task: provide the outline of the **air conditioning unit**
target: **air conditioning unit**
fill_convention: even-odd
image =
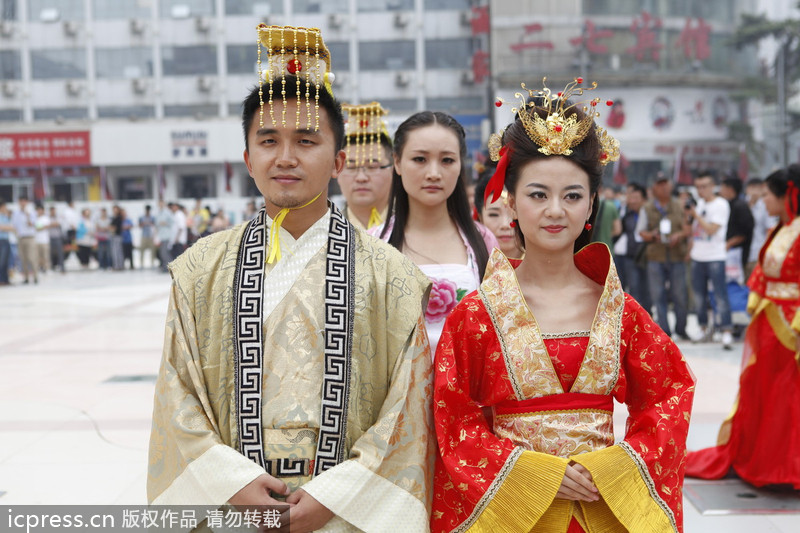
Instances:
[[[206,76],[202,76],[197,79],[197,87],[200,92],[211,92],[214,85],[214,81],[212,77]]]
[[[84,88],[82,82],[75,80],[70,80],[66,82],[65,87],[67,93],[72,96],[76,96],[80,95]]]
[[[79,34],[80,30],[80,24],[75,21],[65,21],[63,24],[63,30],[65,35],[69,37],[75,37]]]
[[[39,17],[40,22],[57,22],[60,18],[60,11],[56,8],[45,8],[40,10]]]
[[[344,23],[344,18],[341,14],[337,13],[331,13],[328,18],[328,23],[330,27],[336,29],[341,28]]]
[[[146,79],[142,78],[134,78],[131,83],[132,89],[134,93],[139,94],[143,94],[147,92],[148,87],[148,83]]]
[[[141,35],[145,33],[146,27],[146,23],[143,19],[133,18],[129,20],[129,27],[131,34],[137,35]]]
[[[185,4],[176,4],[171,7],[170,14],[173,19],[184,19],[188,18],[191,14],[191,9],[189,5]]]
[[[400,87],[404,87],[408,86],[411,82],[411,75],[407,72],[400,72],[395,75],[394,82],[395,80],[395,85]]]
[[[0,36],[7,38],[12,37],[14,33],[15,29],[14,25],[11,21],[7,20],[2,20],[0,23]]]
[[[19,87],[15,84],[10,82],[2,82],[2,92],[4,96],[8,98],[12,98],[16,96],[18,92]]]
[[[398,28],[403,28],[407,26],[411,21],[411,16],[407,13],[396,13],[393,18],[394,26]]]
[[[466,71],[462,71],[460,78],[460,83],[463,85],[474,85],[475,81],[473,72],[469,70],[464,70]]]
[[[211,29],[212,22],[211,22],[210,18],[203,16],[199,16],[195,18],[195,27],[198,32],[203,33],[208,33]]]

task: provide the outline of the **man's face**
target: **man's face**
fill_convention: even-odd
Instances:
[[[711,201],[714,197],[714,180],[710,177],[704,176],[702,177],[698,177],[695,181],[695,186],[697,189],[699,196],[706,201]]]
[[[724,184],[720,186],[720,196],[729,201],[735,198],[736,194],[735,190],[728,186]]]
[[[641,207],[643,203],[643,197],[640,191],[632,188],[628,188],[626,198],[626,205],[629,210],[634,211],[638,211]]]
[[[662,180],[657,182],[653,186],[653,193],[656,198],[662,203],[670,198],[672,191],[672,186],[670,180]]]
[[[355,165],[358,159],[368,159],[362,153],[360,158],[358,152],[365,150],[357,145],[350,144],[346,149],[346,165],[339,175],[338,180],[341,190],[347,201],[348,205],[355,205],[365,207],[375,207],[381,212],[388,203],[392,177],[392,166],[389,150],[383,146],[376,147],[372,158],[368,161],[363,162],[360,166]],[[370,156],[368,148],[366,156]]]
[[[764,196],[765,191],[765,187],[761,185],[753,184],[755,185],[748,185],[746,188],[746,195],[750,203],[753,204],[757,201]]]
[[[265,200],[268,214],[273,217],[283,208],[298,208],[308,203],[321,193],[325,199],[329,180],[338,176],[345,164],[345,151],[335,149],[334,135],[327,112],[320,107],[319,114],[319,128],[315,130],[314,112],[309,114],[304,102],[300,104],[299,115],[297,101],[291,100],[286,101],[285,120],[281,120],[284,108],[283,101],[273,101],[275,121],[273,125],[268,113],[264,114],[264,124],[262,128],[255,119],[248,133],[248,148],[244,153],[244,159],[250,174]],[[299,116],[299,126],[295,123]],[[324,201],[320,205],[327,207]]]

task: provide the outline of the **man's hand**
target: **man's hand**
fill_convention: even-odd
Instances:
[[[271,506],[286,505],[282,502],[276,500],[272,497],[271,492],[285,496],[289,496],[290,492],[286,484],[274,477],[266,473],[261,475],[244,487],[229,499],[229,503],[238,508],[244,508],[255,505],[266,506]]]
[[[320,529],[332,519],[335,514],[302,489],[298,489],[287,498],[286,502],[291,505],[291,509],[281,516],[281,524],[289,523],[289,529],[291,533],[304,533]]]
[[[555,498],[577,501],[595,502],[599,500],[599,493],[593,482],[592,477],[588,470],[580,464],[570,463],[566,469],[564,477]]]

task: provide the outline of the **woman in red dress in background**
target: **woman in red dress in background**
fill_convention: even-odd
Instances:
[[[800,166],[795,164],[772,173],[766,180],[767,190],[764,200],[769,214],[780,217],[780,223],[770,234],[759,255],[759,261],[748,281],[750,292],[748,311],[752,317],[745,335],[739,393],[734,412],[723,424],[719,432],[717,446],[688,453],[686,476],[707,479],[720,479],[733,469],[740,478],[755,486],[774,485],[789,485],[800,491],[800,358],[800,312],[800,216]]]
[[[522,101],[515,121],[500,135],[490,139],[490,150],[499,167],[485,194],[499,197],[505,181],[517,234],[526,254],[522,260],[508,260],[498,249],[493,252],[479,291],[464,298],[447,319],[435,359],[434,412],[440,455],[437,462],[431,523],[432,531],[548,532],[682,532],[682,487],[686,439],[695,380],[678,349],[638,303],[623,292],[608,247],[602,243],[589,244],[603,164],[619,156],[618,143],[594,124],[596,98],[582,111],[568,102],[569,96],[583,94],[580,77],[557,96],[545,89]],[[625,439],[615,443],[613,428],[613,399],[627,404],[629,411]]]

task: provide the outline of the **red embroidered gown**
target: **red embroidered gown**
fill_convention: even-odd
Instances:
[[[796,218],[788,225],[774,229],[761,251],[759,261],[748,282],[751,292],[747,307],[752,317],[745,335],[739,394],[733,413],[723,424],[719,433],[717,446],[688,453],[686,476],[717,480],[733,468],[740,478],[756,486],[772,484],[789,484],[800,491],[800,408],[800,360],[795,345],[800,326],[800,218]]]
[[[440,456],[437,460],[431,531],[499,531],[564,533],[583,529],[608,532],[682,531],[682,486],[686,437],[695,381],[679,350],[634,300],[623,293],[607,246],[592,243],[575,255],[575,264],[587,277],[604,286],[591,331],[564,339],[549,339],[541,332],[521,292],[512,266],[498,250],[492,256],[479,291],[465,298],[447,320],[435,361],[434,412]],[[598,502],[574,502],[555,498],[570,460],[588,468],[602,498]],[[630,413],[624,441],[613,442],[613,399],[627,404]],[[491,410],[490,423],[483,410]]]

